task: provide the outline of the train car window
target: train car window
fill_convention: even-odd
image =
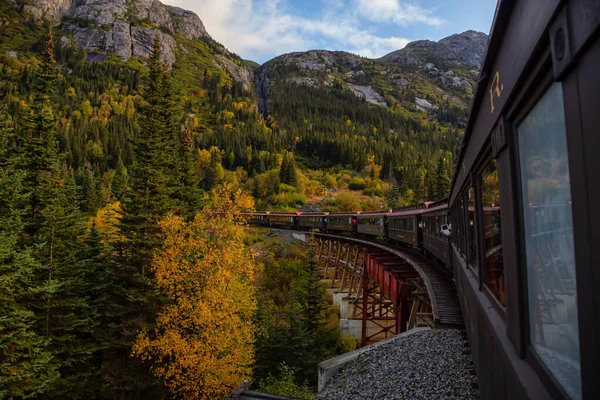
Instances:
[[[505,307],[505,289],[502,240],[501,233],[501,217],[499,199],[499,190],[498,175],[496,165],[496,161],[492,160],[484,169],[479,178],[480,187],[481,187],[484,242],[484,248],[485,270],[484,283],[495,298]]]
[[[577,399],[581,398],[581,382],[577,298],[574,251],[570,180],[562,87],[560,83],[555,83],[544,95],[517,128],[517,133],[523,202],[523,217],[528,289],[530,339],[536,353],[570,397]]]
[[[473,187],[469,187],[467,194],[467,216],[468,250],[467,256],[468,258],[468,262],[471,266],[476,274],[479,275],[479,266],[477,248],[477,226],[475,210],[475,198],[474,191]]]

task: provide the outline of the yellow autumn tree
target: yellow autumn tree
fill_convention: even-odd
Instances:
[[[247,218],[239,213],[253,209],[253,199],[239,190],[233,190],[230,184],[224,184],[206,196],[207,205],[190,223],[177,216],[168,216],[161,224],[165,242],[162,250],[153,259],[154,285],[158,293],[169,301],[157,315],[156,328],[150,332],[141,332],[133,349],[133,354],[140,357],[150,365],[155,375],[162,379],[175,396],[190,399],[211,399],[224,398],[234,388],[250,376],[254,357],[254,335],[253,316],[256,309],[256,303],[253,285],[254,265],[253,256],[244,245],[243,238]]]

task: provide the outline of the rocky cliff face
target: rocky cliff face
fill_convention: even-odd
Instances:
[[[125,60],[132,56],[145,57],[149,56],[154,38],[159,37],[163,48],[165,61],[170,65],[174,62],[176,51],[175,34],[190,39],[196,39],[209,36],[200,18],[194,13],[175,7],[165,5],[155,0],[34,0],[23,6],[36,20],[46,19],[54,24],[62,23],[62,27],[73,35],[76,45],[95,53],[114,52]]]
[[[391,53],[379,59],[381,62],[391,62],[407,64],[420,64],[446,62],[459,64],[471,69],[480,69],[487,44],[488,36],[483,33],[470,30],[459,34],[452,35],[437,42],[425,40],[410,42],[405,48]]]

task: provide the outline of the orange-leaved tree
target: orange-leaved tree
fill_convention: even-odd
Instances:
[[[159,294],[168,300],[158,314],[154,331],[141,333],[133,349],[133,354],[140,357],[150,364],[154,374],[163,380],[176,397],[203,399],[223,398],[235,387],[250,376],[254,355],[254,335],[253,316],[256,309],[256,303],[253,285],[254,257],[244,245],[243,238],[247,218],[239,213],[253,209],[253,199],[239,190],[233,191],[230,185],[226,184],[213,190],[205,199],[207,206],[190,222],[185,222],[181,217],[170,215],[160,223],[165,239],[163,249],[153,258],[154,284]]]

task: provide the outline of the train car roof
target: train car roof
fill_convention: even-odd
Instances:
[[[423,210],[423,214],[425,214],[440,211],[449,209],[448,208],[448,204],[446,203],[442,204],[441,204],[434,207]]]
[[[302,212],[298,214],[300,217],[305,216],[326,216],[330,214],[327,212]]]
[[[419,215],[427,211],[424,207],[419,209],[413,209],[401,211],[402,210],[396,211],[394,211],[387,215],[390,217],[398,216],[402,216]]]
[[[285,217],[293,216],[297,216],[301,214],[298,212],[269,212],[268,215],[271,216],[287,216]]]
[[[381,216],[385,216],[390,214],[390,211],[385,211],[387,212],[362,212],[356,216],[360,217],[366,217]]]
[[[355,216],[361,214],[361,212],[359,211],[357,212],[331,212],[330,211],[329,216]]]

